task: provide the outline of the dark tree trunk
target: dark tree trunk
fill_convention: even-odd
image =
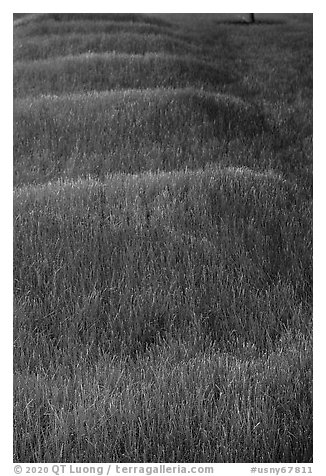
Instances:
[[[249,13],[249,23],[254,23],[255,21],[254,13]]]

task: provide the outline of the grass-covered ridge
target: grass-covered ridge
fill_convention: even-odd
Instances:
[[[50,14],[46,14],[43,16],[47,19],[52,19],[57,22],[68,21],[95,21],[100,20],[104,21],[129,22],[142,22],[162,26],[170,26],[170,22],[159,17],[146,14],[136,13],[54,13]],[[40,20],[43,21],[43,18]]]
[[[119,32],[122,33],[154,34],[164,34],[173,37],[178,37],[182,35],[176,30],[168,27],[144,22],[139,22],[125,21],[126,22],[106,21],[99,18],[95,20],[71,21],[63,21],[59,22],[49,19],[45,19],[41,22],[30,22],[25,24],[23,28],[16,28],[14,42],[35,38],[44,39],[56,35],[64,36],[74,34],[78,34],[91,35],[95,33],[110,34]]]
[[[282,334],[283,326],[301,325],[305,327],[309,322],[309,315],[302,314],[301,304],[311,298],[311,269],[310,265],[311,235],[311,210],[307,205],[296,207],[298,191],[272,174],[255,174],[246,170],[208,170],[202,171],[134,176],[113,176],[103,183],[91,180],[24,188],[15,191],[15,238],[20,245],[15,256],[15,275],[19,301],[24,296],[29,296],[27,302],[46,314],[61,309],[51,320],[56,330],[60,329],[61,312],[72,313],[80,306],[85,306],[89,298],[100,307],[95,316],[102,324],[93,329],[103,345],[115,346],[108,341],[121,333],[118,348],[138,346],[138,338],[153,340],[162,332],[184,332],[193,318],[217,339],[225,344],[231,331],[244,341],[263,346],[266,341]],[[284,308],[273,309],[274,292],[284,293]],[[262,296],[269,296],[269,312]],[[32,309],[30,319],[36,318],[36,309]]]
[[[72,22],[99,21],[116,22],[120,23],[129,22],[137,23],[139,22],[162,26],[169,26],[171,22],[158,17],[145,14],[133,13],[60,13],[45,13],[41,14],[28,14],[17,19],[14,18],[14,24],[18,27],[31,23],[33,24],[44,23],[50,21],[59,24],[63,22]]]
[[[306,463],[312,461],[312,17],[298,14],[258,14],[253,25],[233,14],[19,14],[14,20],[14,460],[18,462],[206,462]]]
[[[257,357],[255,349],[249,346],[241,348],[242,356],[221,353],[220,349],[208,346],[202,351],[191,341],[184,342],[181,338],[165,342],[150,352],[146,358],[133,362],[104,355],[93,367],[72,351],[77,348],[72,344],[65,362],[59,362],[53,353],[47,374],[19,373],[15,378],[15,454],[18,461],[113,462],[186,462],[190,463],[225,462],[256,462],[261,463],[310,461],[312,432],[310,410],[312,402],[311,387],[312,383],[311,368],[312,364],[311,341],[304,336],[289,335],[281,340],[277,348],[268,355]],[[70,366],[75,364],[76,368],[72,372]],[[21,359],[29,357],[21,353]],[[26,350],[26,341],[21,347]]]
[[[17,373],[15,380],[16,458],[20,461],[157,461],[189,462],[284,461],[309,460],[311,444],[311,331],[309,302],[311,298],[311,209],[305,205],[298,208],[299,190],[273,173],[254,173],[247,169],[209,169],[201,171],[134,175],[113,175],[102,182],[91,180],[68,181],[17,189],[14,196],[15,234],[15,358]]]
[[[238,98],[217,94],[211,94],[189,88],[178,90],[160,88],[153,90],[132,90],[62,96],[49,96],[19,100],[14,102],[15,118],[14,131],[15,183],[25,183],[64,176],[75,177],[123,171],[129,172],[153,169],[173,170],[175,168],[201,166],[210,161],[219,161],[231,141],[240,141],[248,147],[264,133],[272,137],[271,129],[265,116],[255,107]]]
[[[212,64],[187,56],[179,56],[162,53],[147,53],[143,55],[135,54],[131,55],[120,53],[87,53],[83,54],[29,62],[22,61],[14,63],[14,97],[52,93],[56,94],[71,93],[82,91],[97,91],[115,89],[167,87],[186,87],[191,86],[213,88],[217,89],[224,84],[232,82],[235,78],[228,71],[223,69],[223,65],[219,68]]]
[[[80,33],[72,33],[66,36],[62,36],[62,34],[46,36],[41,38],[37,37],[25,38],[17,42],[14,46],[14,61],[43,59],[60,56],[76,55],[89,52],[97,53],[110,52],[116,52],[134,54],[144,54],[150,52],[163,52],[174,55],[193,55],[199,59],[203,56],[203,50],[186,41],[167,34],[163,34],[159,32],[154,33],[150,31],[146,35],[146,31],[135,32],[122,31],[118,28],[116,33],[96,33],[87,35]]]

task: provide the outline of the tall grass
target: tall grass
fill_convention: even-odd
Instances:
[[[260,16],[256,26],[222,23],[219,15],[43,14],[14,20],[14,460],[18,462],[312,462],[312,39],[310,18],[299,16]]]
[[[84,91],[97,91],[113,89],[143,88],[162,87],[185,87],[189,86],[218,88],[222,84],[232,82],[234,76],[225,71],[222,65],[220,69],[214,65],[188,57],[180,57],[172,55],[149,53],[142,55],[132,55],[113,53],[94,54],[90,53],[76,56],[71,56],[28,62],[15,62],[14,67],[14,97],[20,97],[29,95],[54,94]]]
[[[93,53],[114,52],[134,54],[144,54],[150,52],[163,52],[174,55],[192,55],[202,60],[203,50],[183,40],[166,35],[149,33],[128,33],[119,31],[119,32],[107,34],[103,33],[97,33],[85,35],[81,34],[70,34],[66,36],[58,35],[53,35],[40,38],[39,37],[25,38],[18,42],[14,45],[14,61],[44,59],[51,57],[73,55],[92,52]]]
[[[88,35],[96,33],[111,34],[121,32],[119,33],[152,34],[161,34],[168,35],[172,37],[179,37],[178,30],[172,29],[168,27],[150,23],[126,21],[122,22],[104,20],[99,17],[94,20],[83,20],[57,21],[45,18],[40,21],[35,22],[18,20],[23,23],[20,27],[15,29],[15,39],[38,37],[37,38],[55,35],[62,35],[81,34]]]
[[[261,142],[262,133],[273,139],[272,130],[263,114],[255,107],[239,99],[226,96],[209,94],[191,89],[177,90],[154,89],[156,90],[134,90],[85,95],[53,96],[15,101],[14,147],[15,165],[15,184],[56,178],[62,175],[73,177],[90,175],[116,171],[137,171],[151,169],[171,170],[187,166],[201,166],[210,161],[222,161],[223,151],[230,151],[230,142],[241,143],[244,148],[252,147],[254,142]]]
[[[162,26],[169,26],[170,22],[161,18],[157,16],[153,16],[148,14],[134,13],[54,13],[50,14],[45,14],[46,18],[51,18],[57,22],[68,21],[94,21],[99,20],[122,22],[142,22]]]
[[[162,26],[169,26],[171,22],[158,17],[145,14],[133,13],[44,13],[42,14],[30,14],[16,20],[16,25],[20,27],[29,23],[43,23],[51,20],[55,23],[67,22],[100,21],[119,22],[139,22]]]
[[[149,170],[172,170],[186,167],[195,168],[212,162],[222,165],[247,166],[257,170],[272,167],[293,181],[300,181],[308,193],[311,186],[311,122],[310,113],[297,115],[298,108],[294,107],[281,117],[279,106],[262,108],[230,95],[212,94],[190,88],[176,90],[159,88],[154,90],[132,90],[42,97],[16,100],[14,104],[15,121],[14,126],[14,185],[42,182],[55,179],[61,176],[73,178],[90,175],[95,176],[111,172],[135,172]]]
[[[133,176],[114,175],[102,183],[97,181],[59,182],[42,186],[21,188],[15,191],[15,257],[14,268],[16,313],[15,338],[16,396],[16,458],[20,461],[222,461],[309,461],[311,454],[309,413],[310,387],[311,211],[307,204],[298,206],[298,190],[271,173],[259,174],[243,169],[209,169],[202,171]],[[20,442],[20,431],[29,436]]]
[[[52,326],[57,340],[61,332],[62,313],[80,313],[69,325],[81,325],[87,341],[98,342],[105,346],[138,347],[138,339],[151,342],[160,331],[169,330],[183,333],[193,318],[220,342],[228,342],[231,331],[260,346],[282,333],[284,326],[308,326],[309,316],[299,324],[305,315],[303,303],[308,304],[311,296],[311,209],[306,203],[296,207],[297,191],[276,177],[243,170],[208,170],[201,172],[182,172],[178,174],[133,176],[114,176],[104,184],[94,181],[49,185],[19,189],[15,193],[15,276],[19,299],[27,297],[26,304],[31,305],[30,321],[41,319],[37,326],[45,330]],[[87,320],[93,321],[95,317],[88,314],[92,306],[99,322],[95,327],[86,325]],[[54,312],[50,323],[41,316]]]
[[[67,364],[58,361],[58,353],[52,354],[51,363],[55,372],[49,367],[39,369],[39,373],[21,372],[15,378],[15,460],[22,462],[51,462],[55,461],[74,462],[187,462],[191,463],[228,462],[284,463],[311,462],[312,448],[311,429],[311,343],[308,337],[288,335],[283,337],[276,350],[259,358],[252,347],[242,347],[242,357],[223,353],[212,345],[200,351],[189,342],[176,338],[163,343],[146,356],[131,363],[123,358],[114,358],[107,353],[92,367],[86,358],[73,360],[72,353],[76,348],[72,340],[67,356],[62,355]],[[71,363],[76,365],[74,371],[69,370]]]

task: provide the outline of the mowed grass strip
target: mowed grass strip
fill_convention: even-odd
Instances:
[[[22,463],[61,462],[116,462],[157,463],[161,462],[216,463],[248,462],[265,463],[307,463],[312,461],[312,359],[311,338],[298,333],[284,335],[275,350],[259,356],[252,346],[239,347],[240,356],[224,353],[212,345],[200,350],[193,341],[178,337],[163,342],[135,362],[105,354],[91,366],[85,357],[76,359],[76,349],[72,341],[65,353],[51,353],[51,367],[40,365],[38,374],[22,371],[15,373],[14,426],[14,461]],[[39,352],[30,333],[23,336],[22,331],[18,338],[28,342]],[[22,356],[28,366],[28,348],[25,343]]]
[[[260,174],[244,169],[217,170],[210,168],[203,171],[136,175],[114,175],[102,183],[92,180],[48,184],[43,186],[20,188],[14,194],[14,262],[15,298],[28,317],[23,323],[30,331],[49,336],[49,345],[64,347],[66,336],[74,335],[76,349],[86,346],[95,355],[105,348],[118,353],[142,351],[160,336],[182,334],[195,327],[204,338],[209,335],[223,347],[230,350],[233,341],[250,342],[263,349],[281,336],[286,329],[306,332],[310,325],[312,278],[311,251],[312,247],[311,204],[301,201],[296,187],[271,174]],[[28,360],[31,369],[38,365],[38,354]]]
[[[133,54],[144,54],[150,52],[162,52],[174,55],[192,55],[196,58],[201,59],[204,53],[203,49],[195,46],[188,42],[168,35],[148,33],[140,32],[142,33],[120,31],[113,33],[98,33],[86,34],[75,33],[64,36],[60,35],[52,35],[40,38],[39,37],[23,38],[14,42],[14,61],[22,61],[44,59],[51,57],[73,55],[78,55],[84,53],[92,53],[115,52]]]
[[[143,55],[131,55],[120,53],[93,53],[27,62],[23,61],[14,63],[14,97],[22,97],[30,95],[70,93],[84,91],[96,91],[116,89],[170,87],[174,88],[192,86],[202,88],[218,89],[234,80],[236,74],[223,67],[223,62],[218,66],[186,56],[178,56],[161,53],[150,53]]]
[[[89,174],[98,176],[108,172],[130,172],[151,169],[161,169],[170,170],[187,166],[201,166],[210,161],[219,161],[219,150],[226,150],[231,140],[243,145],[243,151],[255,141],[261,141],[263,136],[271,136],[270,128],[265,117],[257,108],[237,98],[216,94],[210,94],[189,88],[182,90],[133,90],[59,96],[49,96],[14,101],[14,157],[15,183],[40,182],[62,176],[75,177]]]

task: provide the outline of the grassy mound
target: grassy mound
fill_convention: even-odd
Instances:
[[[16,311],[15,318],[15,460],[22,462],[58,461],[195,462],[309,462],[312,454],[311,396],[311,250],[312,244],[311,207],[301,201],[296,188],[271,173],[255,173],[245,169],[207,170],[202,171],[137,175],[113,175],[102,182],[83,180],[19,188],[14,195],[14,270]]]
[[[45,36],[58,35],[64,36],[72,34],[81,34],[88,35],[96,33],[104,33],[111,34],[117,32],[126,32],[142,34],[166,34],[172,37],[179,36],[177,31],[168,27],[150,23],[140,22],[135,23],[130,21],[121,22],[100,20],[68,21],[64,21],[58,22],[50,19],[45,19],[41,22],[27,22],[14,30],[14,38],[43,37]]]
[[[58,183],[17,189],[15,193],[15,234],[14,275],[17,301],[24,305],[30,327],[50,335],[59,346],[60,335],[78,335],[76,349],[92,343],[95,354],[99,348],[130,352],[143,349],[159,336],[184,334],[195,325],[203,339],[208,335],[230,350],[231,332],[237,341],[250,342],[261,348],[281,336],[284,328],[305,331],[311,318],[305,309],[311,298],[311,207],[304,202],[298,207],[299,196],[296,188],[272,174],[255,173],[245,169],[208,169],[203,171],[133,176],[115,174],[103,183],[92,180]]]
[[[155,33],[116,31],[118,32],[108,34],[104,33],[97,33],[87,34],[75,33],[64,36],[60,35],[52,35],[40,38],[38,37],[25,38],[19,41],[14,44],[14,61],[44,59],[57,56],[77,55],[92,52],[92,53],[115,52],[134,54],[144,54],[148,52],[164,52],[168,54],[179,55],[192,55],[200,59],[203,54],[203,50],[183,40],[159,33]]]
[[[107,53],[101,54],[84,54],[77,56],[61,57],[47,60],[26,62],[18,62],[14,64],[14,96],[24,97],[28,95],[72,93],[82,91],[96,91],[116,89],[164,87],[172,87],[176,88],[189,86],[210,88],[216,89],[233,80],[234,75],[230,75],[228,71],[211,64],[185,56],[181,57],[170,55],[149,53],[145,55],[134,55]]]
[[[137,13],[54,13],[50,14],[46,14],[46,18],[50,18],[58,22],[67,21],[95,21],[100,20],[122,22],[142,22],[151,24],[156,25],[165,26],[169,26],[170,22],[166,20],[162,19],[158,17],[145,14]]]
[[[171,170],[187,166],[201,166],[205,163],[219,160],[219,156],[229,148],[232,141],[243,146],[251,146],[256,137],[258,141],[269,131],[265,118],[256,108],[239,99],[221,95],[214,95],[191,89],[181,90],[134,90],[84,95],[52,96],[15,101],[14,110],[15,117],[14,132],[14,156],[15,184],[37,182],[64,176],[76,177],[90,174],[98,176],[108,172],[122,171],[126,172],[153,169]]]
[[[39,14],[29,14],[15,20],[14,25],[17,26],[21,26],[30,23],[43,23],[47,21],[51,21],[55,23],[68,22],[79,22],[90,21],[94,22],[98,21],[131,22],[140,22],[163,26],[169,26],[171,22],[158,17],[145,14],[133,13],[43,13]]]
[[[67,348],[66,362],[76,366],[69,370],[57,352],[50,356],[57,369],[52,376],[43,368],[37,376],[32,373],[23,372],[15,376],[15,442],[14,449],[15,461],[36,463],[57,461],[72,462],[171,462],[207,463],[226,462],[288,463],[311,462],[312,448],[312,427],[310,413],[312,402],[312,356],[310,339],[301,336],[295,337],[290,335],[282,339],[277,349],[268,355],[257,357],[253,348],[247,347],[241,349],[246,358],[225,354],[209,346],[201,350],[179,338],[161,344],[160,348],[134,363],[104,355],[93,367],[73,354],[73,345]],[[25,353],[20,356],[26,364],[28,357]],[[35,441],[47,443],[36,445]],[[26,343],[22,348],[26,351]]]
[[[312,28],[312,19],[301,15],[259,16],[255,25],[243,26],[236,18],[210,14],[147,15],[143,14],[32,14],[14,18],[14,380],[14,460],[18,462],[196,462],[306,463],[312,461]]]

